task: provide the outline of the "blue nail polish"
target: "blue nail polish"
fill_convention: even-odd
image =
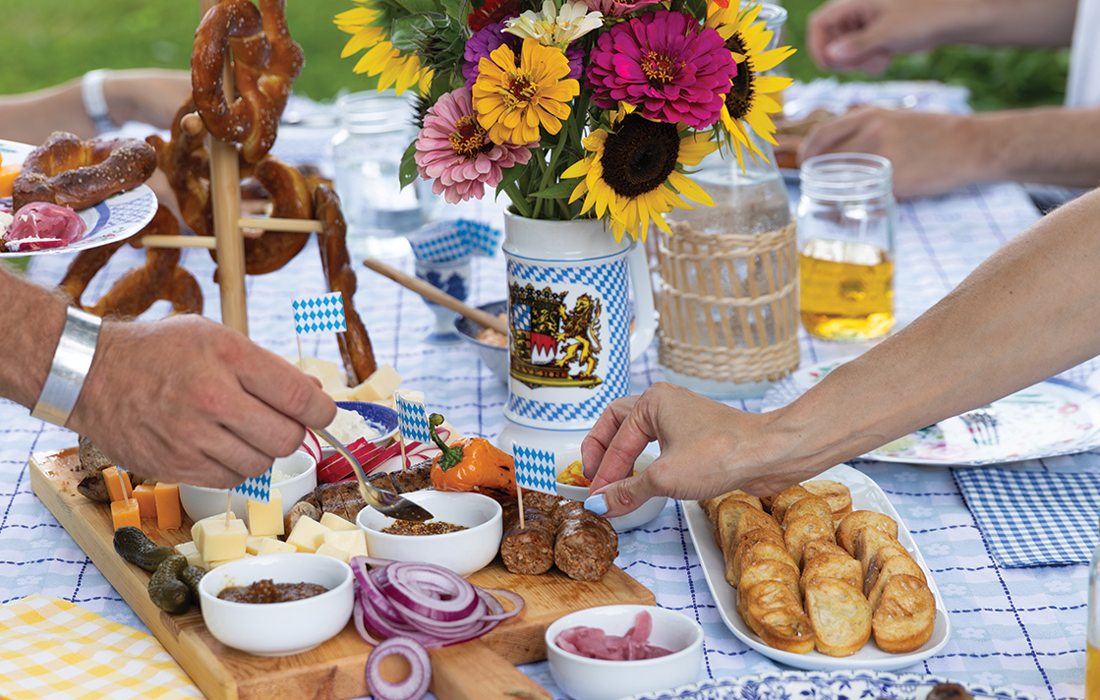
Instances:
[[[606,499],[603,494],[596,494],[588,497],[584,502],[584,508],[589,511],[597,515],[605,515],[608,511],[608,507]]]

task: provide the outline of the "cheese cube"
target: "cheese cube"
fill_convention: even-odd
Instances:
[[[249,531],[251,535],[256,537],[269,536],[280,536],[284,534],[284,526],[281,493],[273,488],[270,494],[270,500],[266,503],[256,500],[250,499],[247,503],[246,517]]]
[[[260,556],[269,554],[288,553],[298,552],[294,545],[279,540],[275,538],[260,538],[258,550],[255,555]]]
[[[240,557],[236,557],[234,558],[221,560],[206,562],[204,568],[211,570],[220,566],[224,564],[244,558],[254,556],[249,554],[245,554]]]
[[[202,550],[202,541],[203,533],[201,525],[202,523],[218,519],[224,520],[226,516],[223,514],[219,514],[207,517],[194,523],[191,530],[191,534],[192,540],[198,549]],[[231,511],[229,514],[229,520],[235,520],[237,517]]]
[[[179,529],[182,523],[181,504],[178,484],[157,483],[154,488],[154,494],[156,502],[156,515],[158,528],[164,530],[172,530]]]
[[[132,526],[140,529],[141,525],[140,513],[137,499],[132,498],[127,500],[119,500],[111,503],[111,514],[114,530],[117,530],[125,526]]]
[[[132,489],[130,477],[128,473],[113,466],[102,470],[101,475],[107,489],[111,502],[128,500],[132,493]]]
[[[360,528],[355,524],[333,513],[326,512],[321,515],[320,524],[334,531],[356,531],[361,532]]]
[[[348,558],[359,555],[364,556],[368,555],[365,533],[361,530],[354,531],[335,531],[324,534],[324,544],[333,547],[340,549],[348,554]]]
[[[314,552],[323,542],[325,533],[332,531],[308,516],[301,516],[285,541],[293,545],[300,552]]]
[[[343,550],[328,544],[323,544],[316,550],[316,554],[328,556],[339,560],[346,563],[349,561],[350,557],[349,553]]]
[[[376,401],[384,401],[390,399],[402,381],[400,375],[389,364],[378,367],[372,375],[360,384],[352,389],[348,395],[349,400],[369,402]]]
[[[194,542],[185,542],[176,545],[174,549],[179,554],[185,557],[189,565],[205,568],[203,561]]]
[[[245,557],[248,533],[247,529],[242,521],[234,519],[227,522],[223,515],[216,518],[205,519],[199,523],[199,533],[200,537],[195,540],[202,559],[207,563],[220,562]]]
[[[246,541],[246,551],[248,554],[257,555],[259,551],[261,543],[266,540],[275,539],[274,537],[259,537],[249,536]]]
[[[135,487],[132,494],[134,499],[138,501],[141,519],[152,519],[156,517],[156,504],[153,484],[145,483]]]

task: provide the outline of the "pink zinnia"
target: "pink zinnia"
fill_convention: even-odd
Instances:
[[[629,14],[637,10],[660,2],[662,0],[636,0],[632,2],[624,0],[585,0],[586,4],[590,10],[601,12],[604,16],[619,17]]]
[[[614,109],[620,101],[637,106],[640,115],[653,121],[673,123],[681,122],[698,129],[708,128],[719,119],[725,95],[730,89],[732,79],[736,74],[736,65],[721,36],[713,29],[700,27],[698,20],[682,13],[661,10],[618,24],[600,36],[590,55],[588,75],[595,103],[603,109]]]
[[[433,180],[433,192],[443,194],[447,202],[454,203],[484,196],[484,185],[495,186],[502,180],[503,170],[515,165],[527,163],[531,155],[528,147],[492,143],[474,115],[470,88],[462,87],[444,95],[427,111],[422,128],[415,143],[415,160],[422,179]]]

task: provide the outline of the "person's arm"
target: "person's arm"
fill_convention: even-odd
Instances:
[[[304,426],[326,427],[335,415],[335,405],[312,380],[283,359],[252,344],[244,335],[200,317],[188,315],[151,323],[106,321],[102,325],[92,365],[66,427],[91,438],[99,448],[122,465],[159,480],[217,487],[232,486],[268,468],[275,457],[288,455],[298,448],[304,436]],[[30,408],[37,402],[64,324],[66,303],[62,298],[0,269],[0,326],[6,330],[5,356],[0,365],[0,395]]]
[[[85,110],[81,92],[81,78],[60,85],[20,95],[0,96],[0,138],[35,144],[41,143],[53,131],[68,131],[86,139],[96,135],[95,127]],[[147,123],[162,129],[169,127],[171,119],[190,93],[190,74],[184,71],[153,69],[129,69],[109,72],[104,80],[103,88],[110,119],[117,125],[130,121]]]
[[[875,153],[890,159],[894,168],[894,192],[901,198],[943,193],[974,182],[1015,181],[1090,188],[1100,184],[1100,134],[1095,125],[1100,122],[1100,108],[1071,109],[1058,107],[1003,111],[972,115],[933,114],[901,110],[866,109],[855,111],[823,124],[806,137],[799,152],[800,160],[829,152],[854,152]]]
[[[1065,47],[1071,42],[1076,14],[1077,0],[941,0],[830,0],[810,15],[807,30],[808,49],[819,67],[832,70],[880,72],[886,68],[894,55],[927,50],[950,44],[1031,47]]]
[[[685,498],[703,498],[739,487],[762,496],[814,476],[830,466],[865,453],[914,430],[991,401],[1050,376],[1100,353],[1100,323],[1095,322],[1100,294],[1100,190],[1060,208],[993,255],[941,302],[893,337],[837,369],[788,407],[763,415],[746,414],[666,384],[612,404],[581,446],[585,473],[593,479],[593,490],[602,489],[611,515],[631,511],[655,493]],[[654,439],[661,443],[662,454],[641,476],[627,477],[639,452]]]

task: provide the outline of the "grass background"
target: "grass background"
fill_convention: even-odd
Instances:
[[[4,0],[7,26],[20,28],[5,37],[5,67],[0,73],[0,94],[22,92],[62,82],[97,67],[118,68],[145,66],[187,68],[193,31],[199,17],[198,0],[99,0],[76,2],[69,0]],[[899,58],[883,78],[890,79],[936,79],[969,87],[977,110],[1059,103],[1063,98],[1068,59],[1066,51],[1000,50],[954,46],[927,54]],[[316,99],[331,99],[341,90],[363,89],[366,79],[351,72],[354,59],[341,60],[338,55],[345,37],[332,24],[332,15],[353,5],[351,0],[287,0],[287,15],[294,38],[303,46],[308,61],[294,89]],[[821,0],[785,0],[790,15],[787,42],[804,47],[806,18]],[[788,61],[789,73],[802,81],[821,76],[804,50]],[[842,76],[842,79],[867,79],[867,76]]]

